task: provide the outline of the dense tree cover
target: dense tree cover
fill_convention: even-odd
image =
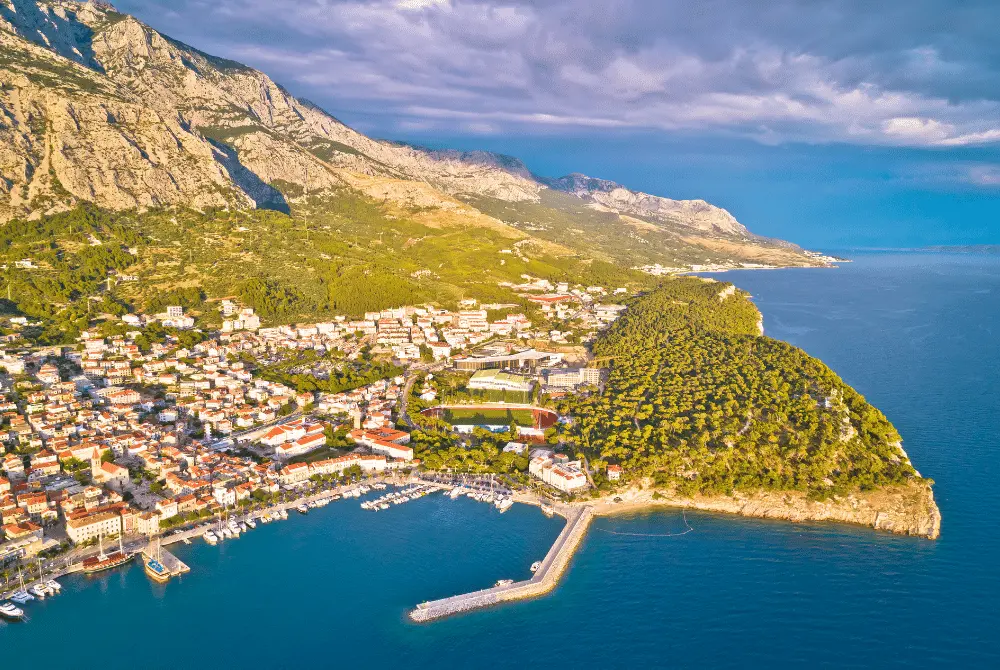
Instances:
[[[726,285],[690,278],[667,281],[659,289],[635,301],[626,314],[595,343],[594,355],[611,359],[610,379],[603,394],[573,399],[562,407],[576,418],[565,437],[597,463],[621,463],[632,476],[653,476],[659,485],[676,487],[680,492],[713,494],[761,489],[805,491],[818,498],[906,482],[917,475],[900,451],[898,433],[886,417],[821,362],[787,343],[757,335],[758,312],[745,294],[719,295]]]
[[[116,316],[138,309],[153,314],[172,304],[182,305],[204,325],[217,325],[222,320],[211,304],[222,297],[234,297],[254,308],[268,324],[315,320],[337,314],[352,315],[401,305],[430,302],[454,309],[462,298],[474,297],[483,302],[514,303],[535,322],[542,322],[539,312],[500,283],[519,283],[523,274],[586,285],[647,287],[652,277],[605,261],[568,243],[568,248],[523,239],[527,234],[488,226],[465,226],[452,214],[444,213],[441,224],[433,207],[403,212],[345,189],[297,202],[293,216],[271,211],[196,211],[179,208],[155,209],[143,212],[110,212],[89,205],[34,221],[15,220],[0,226],[0,314],[22,314],[42,324],[21,332],[40,343],[69,342],[95,318],[105,314]],[[31,259],[33,267],[19,267],[16,262]]]
[[[475,429],[468,446],[459,443],[458,436],[447,427],[439,424],[435,426],[428,424],[412,433],[410,446],[414,449],[415,457],[421,459],[423,467],[432,470],[450,470],[458,472],[480,473],[491,472],[522,472],[528,469],[527,457],[503,451],[504,445],[509,441],[518,439],[516,430],[500,433],[493,433],[484,429]]]
[[[260,376],[264,379],[294,388],[299,392],[311,392],[315,391],[337,393],[361,387],[382,380],[395,377],[405,372],[400,368],[388,363],[367,362],[363,361],[356,363],[343,363],[328,372],[327,378],[321,378],[309,372],[297,373],[288,371],[294,366],[287,362],[279,365],[261,367],[258,371]]]
[[[70,340],[88,325],[89,318],[103,312],[119,313],[129,306],[118,296],[101,292],[106,289],[109,273],[123,270],[137,262],[130,250],[143,242],[142,236],[116,217],[89,206],[34,221],[14,220],[0,227],[0,257],[3,263],[0,292],[4,297],[4,313],[19,313],[42,322],[42,327],[27,331],[28,335],[43,344]],[[97,302],[91,302],[90,296],[99,296]]]

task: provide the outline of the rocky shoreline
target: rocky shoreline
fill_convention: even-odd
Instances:
[[[651,488],[636,487],[599,499],[580,503],[593,507],[595,515],[612,515],[665,507],[681,508],[740,515],[748,517],[785,520],[795,522],[830,521],[860,525],[892,533],[936,539],[940,536],[941,516],[930,486],[921,482],[908,485],[887,488],[876,491],[855,493],[842,498],[820,502],[809,500],[804,493],[792,491],[748,493],[731,496],[704,496],[684,497]]]

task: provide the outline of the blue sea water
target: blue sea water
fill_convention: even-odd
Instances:
[[[223,667],[521,668],[542,666],[592,668],[923,667],[1000,668],[1000,534],[997,530],[1000,495],[1000,255],[866,253],[839,269],[729,273],[723,277],[750,291],[764,313],[767,335],[784,339],[821,358],[883,410],[899,429],[915,466],[933,480],[944,521],[940,541],[901,537],[838,524],[794,524],[688,512],[693,532],[677,537],[685,522],[677,511],[597,519],[561,584],[550,596],[424,625],[411,625],[404,613],[419,601],[491,585],[499,578],[524,578],[558,533],[562,523],[518,504],[503,516],[475,501],[432,496],[373,515],[346,501],[265,527],[214,548],[200,543],[176,549],[193,572],[165,586],[152,585],[138,565],[98,578],[67,578],[61,597],[29,605],[30,623],[0,626],[0,667],[206,668]]]

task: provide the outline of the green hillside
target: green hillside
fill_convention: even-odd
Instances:
[[[900,437],[888,419],[819,360],[786,343],[758,335],[758,312],[745,294],[719,295],[727,284],[684,278],[667,281],[657,290],[635,301],[626,314],[595,344],[594,354],[611,360],[610,379],[603,394],[571,401],[566,409],[577,418],[568,435],[581,450],[597,462],[623,464],[633,476],[651,476],[659,486],[672,488],[683,494],[716,494],[765,489],[804,491],[817,498],[908,482],[918,476],[899,448]]]
[[[49,343],[69,341],[88,325],[88,317],[160,310],[168,304],[180,304],[192,310],[202,325],[217,325],[220,319],[212,301],[233,296],[256,309],[267,323],[314,321],[333,314],[355,315],[392,306],[430,302],[453,308],[462,298],[473,297],[481,301],[518,303],[522,300],[499,282],[521,282],[524,275],[591,285],[643,287],[653,281],[648,275],[568,250],[559,254],[526,236],[519,241],[511,232],[487,227],[431,227],[404,216],[386,213],[381,205],[345,189],[311,201],[291,215],[264,210],[198,212],[184,209],[156,210],[144,213],[105,211],[89,205],[34,221],[15,220],[0,228],[3,311],[41,321],[42,327],[25,331],[34,342]],[[35,267],[17,267],[16,262],[27,260]]]

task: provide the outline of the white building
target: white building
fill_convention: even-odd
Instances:
[[[494,369],[476,371],[467,385],[469,389],[530,392],[535,384],[532,380],[523,376]]]
[[[121,516],[116,512],[109,511],[92,515],[78,519],[71,519],[66,522],[66,530],[68,538],[75,544],[80,544],[92,539],[119,535],[122,529],[121,522]]]
[[[529,465],[529,473],[546,483],[562,491],[567,493],[587,487],[588,483],[586,475],[582,471],[582,461],[568,461],[565,456],[558,454],[553,457],[541,456],[532,459]]]

